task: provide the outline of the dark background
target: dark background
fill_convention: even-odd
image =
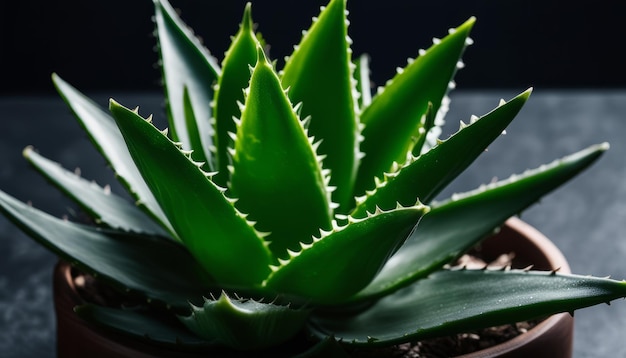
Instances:
[[[354,41],[353,49],[356,55],[366,52],[371,55],[374,81],[380,84],[393,75],[396,67],[405,65],[407,57],[416,57],[418,49],[429,47],[433,36],[442,38],[450,27],[456,27],[471,16],[476,16],[478,21],[472,34],[475,44],[467,50],[464,61],[468,66],[455,77],[459,88],[514,88],[522,90],[530,86],[541,88],[613,88],[626,86],[626,37],[623,32],[626,19],[626,0],[604,0],[580,2],[548,0],[406,1],[394,0],[374,1],[352,0],[348,2],[351,24],[349,31]],[[158,89],[159,72],[154,66],[157,58],[152,37],[152,2],[148,0],[116,0],[12,1],[2,0],[0,7],[0,94],[51,93],[50,72],[56,72],[83,91],[132,90]],[[281,60],[299,40],[301,31],[309,26],[312,17],[327,0],[285,1],[255,1],[252,16],[270,45],[272,58]],[[245,0],[171,0],[173,5],[182,10],[183,19],[194,28],[214,55],[221,60],[231,35],[237,31]]]

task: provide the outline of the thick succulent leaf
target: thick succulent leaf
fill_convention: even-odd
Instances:
[[[271,250],[279,257],[286,257],[287,249],[298,250],[301,241],[310,241],[311,236],[321,228],[330,228],[331,210],[329,204],[330,199],[319,159],[315,152],[315,148],[281,86],[279,80],[272,67],[259,47],[259,58],[252,75],[241,119],[238,123],[233,160],[233,170],[231,176],[231,189],[234,197],[238,198],[237,207],[255,221],[259,230],[272,233],[268,238]]]
[[[374,186],[374,177],[380,177],[391,168],[393,161],[404,162],[407,153],[411,148],[416,138],[420,136],[420,120],[427,110],[429,102],[433,104],[435,113],[437,112],[448,90],[449,83],[456,71],[458,62],[465,48],[468,37],[475,20],[471,18],[443,39],[439,41],[406,66],[386,87],[383,91],[373,98],[371,105],[364,110],[361,116],[361,122],[366,125],[363,131],[364,140],[360,149],[366,154],[360,165],[355,190],[355,195],[360,195]]]
[[[154,345],[159,345],[166,349],[193,351],[200,351],[210,349],[216,356],[233,356],[232,350],[220,350],[219,341],[208,341],[189,331],[183,324],[172,318],[158,317],[153,314],[135,309],[120,309],[87,304],[75,307],[75,312],[82,318],[103,328],[121,333],[140,341],[144,341]],[[349,356],[335,339],[329,337],[322,340],[306,351],[292,356],[296,358],[348,358]],[[254,352],[254,356],[283,356],[270,351]],[[235,355],[238,357],[243,356],[243,352]],[[238,346],[238,350],[247,346]]]
[[[351,51],[349,47],[350,40],[347,36],[346,0],[332,0],[322,11],[293,53],[286,62],[282,75],[283,88],[289,88],[289,98],[295,103],[302,102],[302,117],[311,116],[310,134],[318,139],[323,139],[318,152],[326,157],[323,165],[331,171],[331,185],[337,188],[333,195],[333,200],[345,208],[352,200],[352,189],[355,179],[359,153],[358,144],[359,132],[355,115],[356,101],[356,89],[352,74]]]
[[[492,232],[511,216],[519,213],[545,195],[589,166],[609,147],[607,143],[596,145],[518,176],[513,176],[506,180],[491,184],[470,192],[456,195],[448,201],[432,204],[432,209],[421,221],[419,225],[403,246],[387,263],[380,273],[366,289],[359,293],[360,298],[378,297],[407,285],[448,263]]]
[[[222,70],[215,96],[215,143],[217,150],[218,173],[214,179],[217,184],[225,186],[228,175],[227,168],[230,164],[228,148],[232,148],[232,139],[228,134],[237,132],[233,118],[239,118],[241,114],[239,104],[244,102],[243,88],[248,87],[251,74],[249,68],[255,64],[257,59],[257,48],[261,46],[254,33],[251,12],[251,3],[247,3],[239,31],[233,39],[222,63]]]
[[[283,306],[272,303],[265,303],[252,300],[232,299],[223,293],[217,300],[205,300],[202,307],[192,306],[192,314],[185,317],[180,317],[181,322],[193,332],[209,341],[239,350],[248,350],[268,348],[285,342],[301,330],[309,316],[309,311],[305,309],[293,309],[288,306]]]
[[[130,309],[121,309],[99,306],[91,304],[86,304],[75,307],[75,312],[82,318],[98,326],[130,336],[140,341],[146,341],[152,344],[161,345],[165,348],[187,349],[191,350],[196,349],[209,348],[215,345],[214,343],[206,340],[194,334],[190,331],[174,318],[168,319],[164,317],[160,318],[156,315],[138,310]]]
[[[428,133],[436,129],[436,118],[437,114],[434,109],[434,105],[429,101],[426,112],[422,118],[422,122],[420,125],[420,135],[416,138],[411,150],[411,154],[416,157],[423,153],[424,153],[431,149],[426,146]]]
[[[261,282],[269,272],[269,265],[272,261],[270,252],[255,230],[234,207],[231,201],[224,196],[223,189],[215,185],[191,158],[185,154],[161,132],[135,112],[124,107],[111,100],[110,109],[125,139],[129,150],[141,173],[181,239],[194,256],[219,283],[228,286],[250,286]]]
[[[356,88],[359,94],[358,99],[358,105],[361,110],[371,104],[372,96],[371,98],[372,84],[370,78],[369,55],[363,54],[356,59],[355,64],[355,68],[354,75],[357,82]]]
[[[186,150],[194,149],[194,157],[196,161],[207,163],[210,170],[215,169],[210,149],[211,145],[212,129],[210,121],[212,114],[210,104],[213,99],[213,87],[221,71],[216,61],[201,44],[178,16],[176,12],[166,0],[154,0],[155,8],[156,36],[157,34],[166,96],[166,103],[170,128],[174,139],[181,142]],[[191,121],[189,117],[192,112],[195,121]],[[191,104],[191,110],[186,109],[186,104]],[[186,103],[185,98],[185,90],[189,97]]]
[[[436,112],[432,103],[430,103],[424,118],[424,131],[425,135],[423,138],[420,134],[419,138],[415,139],[415,144],[410,153],[415,156],[426,153],[441,142],[441,137],[445,123],[445,117],[447,114],[451,101],[450,97],[445,96],[442,101],[441,105]]]
[[[188,310],[188,300],[199,299],[212,288],[212,280],[184,248],[169,241],[119,232],[100,230],[92,227],[80,225],[53,217],[0,192],[0,211],[32,238],[65,260],[119,289],[130,294],[139,294],[155,302],[160,302],[183,312]]]
[[[112,117],[89,99],[54,73],[52,79],[59,93],[71,109],[89,136],[94,145],[102,154],[114,170],[118,178],[125,185],[132,196],[138,201],[138,205],[148,213],[174,237],[176,236],[168,220],[148,187],[142,178],[125,146],[123,138]]]
[[[92,182],[87,181],[74,173],[66,170],[57,163],[50,160],[37,153],[32,147],[27,147],[24,151],[24,156],[36,170],[42,174],[48,180],[73,200],[98,223],[103,224],[111,228],[129,232],[133,232],[170,238],[169,234],[136,206],[125,199],[112,193]]]
[[[622,281],[544,272],[470,270],[445,271],[437,272],[413,285],[384,298],[354,317],[336,316],[312,317],[312,332],[321,337],[331,335],[346,342],[358,344],[389,345],[437,336],[444,336],[465,331],[539,318],[562,312],[569,312],[626,296],[626,283]]]
[[[202,129],[204,122],[198,120],[202,118],[197,117],[192,100],[192,95],[188,87],[184,85],[183,92],[183,98],[182,100],[184,116],[188,137],[189,145],[183,145],[183,147],[196,148],[203,148],[203,137],[206,137],[208,129]],[[203,156],[200,149],[198,151],[194,150],[194,153],[201,153],[195,155],[193,159],[197,158],[199,163],[207,163],[207,158]]]
[[[378,183],[375,191],[358,200],[358,204],[352,215],[356,217],[362,217],[366,211],[371,211],[377,206],[383,209],[388,209],[394,207],[398,201],[403,205],[410,205],[418,199],[427,204],[444,188],[473,162],[505,129],[518,113],[530,95],[530,89],[507,102],[503,102],[500,106],[469,125],[463,127],[454,135],[419,157],[410,157],[404,165],[393,168],[391,172],[384,175],[384,180]]]
[[[399,208],[385,212],[379,211],[361,220],[350,219],[348,224],[342,227],[336,226],[331,232],[322,232],[319,238],[315,238],[311,245],[303,245],[299,252],[292,252],[289,260],[282,261],[280,267],[276,268],[265,284],[270,289],[288,296],[295,296],[312,303],[329,304],[339,303],[349,298],[368,284],[388,259],[406,239],[421,217],[428,209],[419,205],[407,208]]]

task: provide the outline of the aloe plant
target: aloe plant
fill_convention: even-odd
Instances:
[[[310,340],[335,349],[384,346],[565,312],[626,296],[626,284],[620,281],[547,272],[511,270],[452,270],[447,265],[495,231],[508,219],[592,164],[609,146],[604,142],[535,169],[444,200],[436,200],[438,194],[502,133],[530,97],[530,89],[463,125],[446,140],[439,139],[450,88],[475,21],[472,17],[414,58],[372,96],[367,56],[352,58],[345,0],[331,0],[314,21],[280,71],[264,51],[264,42],[254,29],[250,3],[245,8],[241,24],[221,64],[208,53],[165,0],[154,0],[156,28],[165,90],[169,130],[158,129],[145,117],[111,99],[108,113],[55,74],[52,81],[93,142],[136,202],[132,203],[72,173],[29,147],[23,153],[32,166],[94,218],[94,226],[54,218],[0,191],[0,210],[34,239],[79,268],[126,295],[142,298],[135,310],[88,304],[75,308],[78,315],[101,326],[158,344],[193,350],[224,346],[236,350],[258,350],[279,347],[303,332]]]

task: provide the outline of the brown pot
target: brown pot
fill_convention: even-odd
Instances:
[[[80,319],[73,311],[74,307],[85,302],[76,289],[72,275],[71,268],[67,263],[59,262],[54,273],[54,289],[55,309],[57,317],[57,352],[59,357],[200,357],[207,355],[171,351],[134,340],[116,333],[102,330]],[[572,357],[573,319],[568,313],[551,316],[527,332],[507,342],[480,351],[460,356],[464,358],[491,357],[542,357],[567,358]],[[498,234],[486,240],[481,246],[481,253],[487,257],[496,257],[502,253],[516,252],[516,260],[520,265],[533,264],[535,269],[544,270],[558,269],[565,274],[570,272],[569,266],[562,254],[546,237],[532,227],[518,219],[511,218]]]

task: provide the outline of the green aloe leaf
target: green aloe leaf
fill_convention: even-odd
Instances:
[[[251,4],[247,3],[239,31],[233,39],[222,64],[222,72],[215,95],[216,99],[214,112],[216,125],[215,141],[217,150],[218,172],[215,181],[220,185],[225,185],[228,172],[227,168],[230,163],[229,158],[228,148],[232,148],[232,140],[228,133],[236,133],[234,118],[238,118],[242,115],[239,105],[245,101],[242,89],[248,87],[251,75],[249,68],[257,62],[257,48],[261,46],[254,33],[251,12]]]
[[[361,116],[361,122],[366,126],[362,132],[364,139],[360,149],[366,154],[360,165],[355,190],[355,195],[361,195],[374,186],[374,177],[380,177],[391,168],[393,161],[403,163],[416,138],[420,136],[420,120],[427,110],[429,102],[433,104],[435,113],[439,110],[442,101],[448,91],[449,85],[456,71],[459,60],[466,46],[466,42],[475,19],[471,18],[423,53],[408,65],[387,85],[383,91],[373,98],[371,105],[364,110]]]
[[[330,304],[339,303],[349,298],[368,284],[388,259],[406,239],[421,217],[429,209],[419,205],[407,208],[400,207],[386,212],[378,211],[370,215],[365,219],[349,219],[349,223],[342,227],[336,226],[331,232],[321,232],[320,238],[315,238],[313,244],[303,245],[299,251],[290,253],[290,259],[281,261],[281,266],[276,269],[264,284],[270,289],[278,292],[303,298],[312,303]]]
[[[273,303],[266,303],[245,299],[232,299],[223,292],[217,300],[210,300],[206,299],[201,307],[192,306],[192,315],[180,318],[182,323],[199,336],[216,343],[240,350],[250,350],[268,348],[282,343],[291,338],[302,329],[309,315],[309,311],[305,309],[293,309],[288,306],[277,305]]]
[[[48,159],[39,154],[31,147],[27,147],[24,151],[24,156],[32,166],[58,188],[73,200],[95,220],[112,228],[124,231],[153,235],[170,238],[169,234],[136,206],[130,203],[125,199],[106,190],[95,183],[87,181],[74,173],[63,169],[59,164]]]
[[[378,297],[407,285],[450,262],[492,232],[511,216],[517,214],[563,183],[582,171],[600,157],[608,148],[608,144],[604,143],[586,149],[520,175],[515,175],[506,180],[491,184],[470,192],[454,195],[452,199],[442,202],[432,204],[432,209],[422,220],[412,235],[400,249],[388,262],[381,272],[368,287],[358,295],[362,298]]]
[[[215,343],[206,340],[192,333],[183,325],[172,318],[165,319],[159,317],[152,312],[144,312],[139,310],[129,309],[122,309],[87,304],[75,307],[75,312],[82,318],[98,326],[130,336],[140,341],[145,341],[150,343],[178,349],[194,350],[210,348],[215,346]]]
[[[564,275],[547,272],[469,270],[438,271],[413,285],[382,299],[361,313],[352,317],[338,316],[318,316],[312,318],[312,332],[321,337],[332,335],[337,339],[356,344],[377,345],[389,345],[438,336],[445,336],[465,331],[539,318],[562,312],[572,312],[577,309],[610,301],[626,294],[626,282],[584,276]]]
[[[155,8],[156,33],[158,37],[159,51],[161,59],[165,90],[168,101],[166,103],[170,127],[174,139],[182,143],[185,150],[194,150],[194,157],[196,161],[207,163],[209,170],[215,170],[210,148],[212,135],[211,121],[212,113],[210,104],[213,99],[213,86],[220,75],[220,68],[216,61],[201,44],[182,21],[168,2],[161,0],[154,0]],[[188,96],[187,102],[185,98],[185,92]]]
[[[369,56],[364,54],[358,57],[355,62],[355,68],[354,75],[357,82],[356,88],[359,94],[358,99],[358,104],[360,109],[363,109],[371,104],[372,96],[371,98],[372,84],[370,78]]]
[[[425,113],[422,118],[422,121],[419,126],[420,126],[419,134],[415,140],[413,147],[411,151],[411,154],[416,157],[423,153],[424,153],[431,149],[431,148],[426,147],[428,133],[436,127],[436,118],[437,114],[434,109],[434,105],[430,102],[429,102]]]
[[[372,194],[368,193],[366,197],[358,199],[359,203],[352,215],[360,218],[367,211],[371,211],[377,206],[383,209],[388,209],[394,207],[398,201],[403,205],[410,205],[418,199],[423,202],[428,203],[444,188],[473,162],[505,129],[518,113],[530,95],[530,90],[519,95],[508,102],[503,102],[495,109],[469,125],[463,127],[454,135],[420,156],[409,158],[405,164],[396,168],[392,168],[391,172],[385,174],[383,179]]]
[[[202,138],[207,136],[208,129],[202,129],[205,123],[202,122],[196,115],[196,107],[192,102],[192,96],[187,86],[183,86],[183,94],[182,103],[185,123],[188,136],[189,145],[183,145],[183,147],[191,148],[196,154],[193,158],[197,158],[199,163],[208,164],[208,165],[202,167],[208,168],[212,167],[213,163],[208,163],[207,159],[202,152],[203,144],[203,140]],[[173,123],[170,119],[169,124]]]
[[[212,183],[205,172],[190,158],[189,154],[185,154],[160,131],[155,128],[149,121],[112,100],[110,106],[111,111],[126,141],[127,147],[144,179],[154,194],[181,239],[194,256],[219,283],[226,286],[253,285],[261,282],[269,272],[269,265],[272,261],[271,255],[263,240],[259,238],[256,231],[234,207],[231,201],[223,195],[224,189]]]
[[[160,302],[181,312],[188,311],[188,300],[197,299],[210,292],[213,281],[186,250],[179,245],[166,240],[114,231],[103,230],[77,224],[53,217],[22,202],[0,191],[0,211],[31,237],[57,255],[71,263],[122,291],[127,291],[131,294],[139,294],[151,300]]]
[[[278,78],[271,65],[266,59],[260,47],[258,53],[259,58],[252,74],[241,119],[237,125],[237,134],[233,156],[233,170],[231,174],[231,189],[234,197],[238,198],[237,207],[242,211],[250,215],[250,219],[258,223],[259,230],[272,233],[267,239],[271,242],[270,247],[277,257],[285,257],[288,249],[295,250],[299,248],[302,241],[310,242],[311,236],[321,228],[330,228],[331,209],[329,205],[330,199],[320,162],[315,152],[316,144],[312,144],[301,121],[282,88]]]
[[[88,304],[75,307],[75,312],[83,319],[108,330],[112,330],[132,337],[137,340],[159,345],[165,348],[190,351],[199,351],[211,349],[215,352],[221,352],[217,346],[221,343],[216,340],[208,341],[191,332],[181,323],[172,318],[159,317],[147,312],[135,309],[119,309]],[[306,351],[292,357],[297,358],[317,358],[321,357],[332,358],[348,358],[349,356],[335,339],[329,337],[322,340]],[[264,351],[254,353],[260,355],[274,356],[271,351]],[[239,345],[236,349],[242,349]],[[224,354],[229,355],[233,351]]]
[[[356,103],[354,83],[352,73],[354,66],[351,62],[351,53],[347,31],[347,22],[345,16],[346,0],[332,0],[322,11],[286,63],[282,75],[282,88],[289,88],[289,98],[295,103],[303,102],[302,117],[311,116],[310,134],[318,139],[324,139],[319,148],[319,153],[326,156],[323,165],[331,171],[331,185],[337,188],[332,199],[344,208],[353,200],[352,191],[359,157],[358,142],[359,133],[355,113]]]
[[[139,206],[144,209],[174,237],[177,237],[164,213],[151,192],[143,180],[124,144],[124,140],[112,117],[89,99],[54,73],[52,79],[59,93],[75,115],[95,146],[105,158],[114,170],[118,178],[136,200]]]

